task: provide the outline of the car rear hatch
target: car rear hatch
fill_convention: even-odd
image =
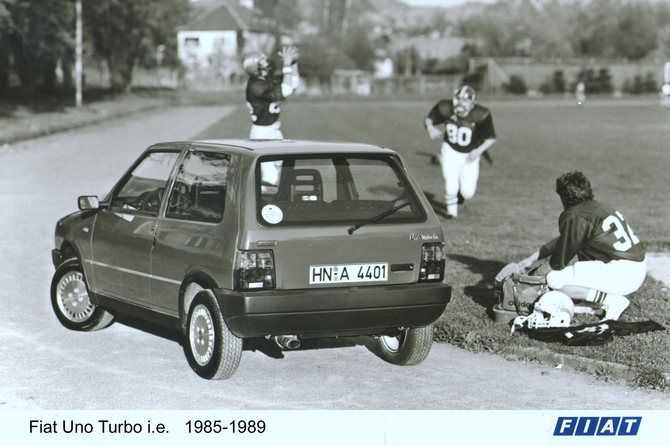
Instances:
[[[403,284],[418,282],[425,263],[435,259],[441,265],[427,265],[431,271],[437,271],[438,276],[424,271],[421,281],[439,281],[443,279],[444,262],[441,253],[442,232],[440,227],[418,231],[414,225],[391,225],[371,224],[360,228],[350,235],[346,231],[351,227],[294,228],[271,231],[272,238],[266,238],[271,233],[263,232],[263,238],[250,243],[271,253],[276,275],[276,290],[310,288]],[[434,254],[437,248],[440,254]]]
[[[407,173],[395,152],[381,153],[349,153],[267,156],[259,158],[255,173],[255,213],[248,212],[247,231],[243,232],[236,264],[238,271],[247,267],[266,273],[265,283],[259,284],[260,273],[236,283],[238,289],[253,288],[285,290],[295,289],[406,284],[422,281],[436,282],[443,280],[444,264],[442,228],[426,200]]]

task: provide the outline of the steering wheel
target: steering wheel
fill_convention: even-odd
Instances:
[[[160,206],[161,200],[161,195],[162,189],[157,189],[149,192],[142,198],[144,194],[140,195],[140,199],[137,201],[141,201],[140,209],[144,211],[154,212],[158,212]]]

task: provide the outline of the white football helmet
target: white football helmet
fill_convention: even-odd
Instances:
[[[456,115],[460,117],[465,117],[471,112],[475,105],[476,101],[476,93],[474,89],[468,85],[464,85],[454,91],[453,104]]]
[[[528,324],[528,328],[534,329],[539,328],[562,327],[569,327],[574,315],[574,304],[571,298],[559,291],[552,290],[541,296],[534,305],[534,311],[528,316],[520,316],[515,319],[512,328],[512,333],[516,326],[523,326],[524,322]]]
[[[264,76],[268,74],[269,68],[269,63],[265,54],[259,51],[252,51],[245,54],[242,59],[242,66],[245,71],[251,76]]]

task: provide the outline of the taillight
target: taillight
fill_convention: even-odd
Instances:
[[[272,251],[237,251],[235,266],[235,288],[238,290],[247,290],[251,291],[260,290],[270,290],[275,288],[275,271]]]
[[[435,282],[444,280],[445,264],[444,244],[425,244],[422,248],[422,254],[419,275],[419,282]]]

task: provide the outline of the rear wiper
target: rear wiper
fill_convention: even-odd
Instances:
[[[386,217],[405,207],[412,202],[408,200],[408,201],[376,216],[371,219],[355,225],[348,229],[348,233],[351,235],[354,231],[367,224],[373,223]]]

